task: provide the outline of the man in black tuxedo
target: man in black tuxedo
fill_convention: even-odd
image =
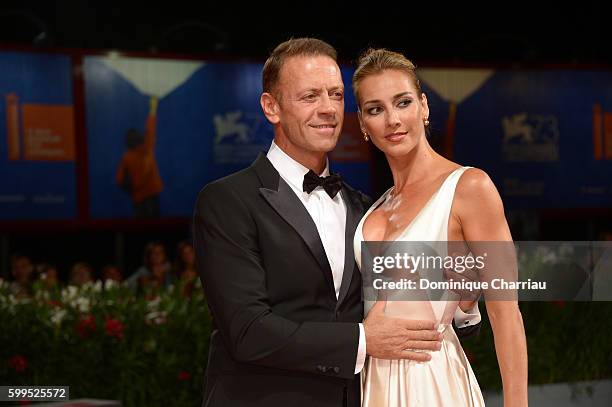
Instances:
[[[380,306],[372,310],[364,322],[360,271],[356,267],[353,251],[353,236],[357,224],[371,203],[368,198],[341,181],[338,175],[329,175],[327,153],[335,147],[341,130],[344,112],[344,88],[334,49],[323,41],[307,38],[289,40],[276,48],[264,65],[261,104],[264,114],[274,127],[274,141],[266,156],[261,154],[249,168],[209,184],[199,193],[194,214],[194,238],[198,267],[213,320],[203,406],[360,406],[359,377],[367,353],[378,358],[429,360],[428,353],[410,351],[405,349],[438,350],[440,337],[430,321],[411,321],[386,317]]]

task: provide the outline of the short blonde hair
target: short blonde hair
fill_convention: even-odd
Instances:
[[[359,85],[363,79],[369,76],[381,73],[386,70],[397,70],[405,73],[409,76],[415,87],[419,97],[423,94],[419,80],[416,74],[416,68],[414,64],[402,54],[382,48],[376,49],[370,48],[363,53],[359,58],[357,68],[353,75],[352,81],[353,85],[353,90],[357,102],[359,105]]]
[[[262,72],[262,81],[263,91],[269,93],[274,93],[280,77],[280,72],[285,60],[291,57],[304,56],[327,56],[336,61],[337,59],[337,52],[332,46],[324,41],[314,38],[291,38],[277,46],[272,52],[265,63]]]

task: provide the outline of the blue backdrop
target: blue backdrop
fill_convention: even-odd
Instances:
[[[197,193],[206,183],[248,166],[261,151],[266,152],[273,137],[272,128],[261,112],[260,101],[262,64],[214,63],[203,65],[185,82],[160,100],[157,115],[157,137],[156,156],[164,188],[160,196],[162,216],[191,216]],[[124,133],[131,127],[143,129],[149,108],[148,97],[97,57],[87,57],[85,61],[85,71],[91,216],[97,218],[132,217],[132,205],[128,195],[117,186],[115,176],[124,148]],[[340,172],[350,184],[368,192],[370,185],[369,164],[344,162],[332,163],[332,170]],[[347,111],[356,111],[351,94],[347,99]],[[351,70],[344,70],[345,81],[350,78]]]
[[[10,161],[7,140],[7,110],[6,95],[13,93],[18,97],[20,107],[24,104],[57,105],[73,105],[73,94],[70,56],[13,52],[0,52],[0,202],[0,219],[67,219],[76,217],[76,186],[74,161],[38,161],[22,159]],[[23,128],[20,137],[23,143]]]

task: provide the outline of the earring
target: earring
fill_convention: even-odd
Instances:
[[[426,119],[425,117],[424,122],[425,127],[429,126],[429,122],[430,123],[427,117]]]
[[[363,132],[364,136],[363,137],[365,142],[368,142],[369,141],[369,137],[367,133],[368,132]]]

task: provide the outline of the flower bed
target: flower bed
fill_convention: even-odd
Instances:
[[[58,291],[48,291],[35,286],[33,298],[18,299],[8,294],[7,284],[0,281],[0,383],[4,385],[69,385],[71,398],[121,399],[124,406],[198,406],[201,401],[202,383],[206,361],[210,329],[210,321],[201,286],[172,286],[165,290],[136,295],[127,287],[110,283],[103,285],[99,283],[78,288],[70,286]],[[612,377],[612,303],[525,303],[521,305],[528,341],[530,384],[540,384],[604,379]],[[483,323],[480,335],[464,341],[465,350],[472,363],[477,379],[484,390],[495,391],[501,388],[491,329],[486,318],[485,306],[481,304]]]
[[[142,296],[135,296],[128,287],[111,284],[104,286],[99,283],[78,288],[70,286],[60,291],[51,292],[36,288],[34,298],[18,299],[8,294],[5,282],[0,288],[0,383],[14,385],[69,385],[71,398],[92,397],[122,400],[124,406],[182,406],[197,405],[201,399],[202,379],[207,355],[210,321],[200,285],[193,288],[193,295],[189,299],[185,292],[191,288],[180,285],[158,292],[149,292]]]

